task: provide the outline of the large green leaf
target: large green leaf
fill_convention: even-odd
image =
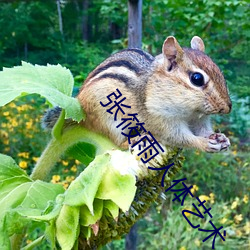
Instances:
[[[135,195],[136,189],[136,180],[134,176],[129,174],[123,175],[120,174],[120,172],[110,167],[111,168],[108,168],[100,184],[98,191],[96,195],[96,198],[107,200],[111,200],[121,208],[124,212],[128,211],[131,204]]]
[[[67,250],[71,250],[73,247],[78,236],[79,232],[79,220],[80,208],[78,207],[74,207],[66,205],[64,205],[61,210],[60,214],[56,221],[56,237],[62,249]]]
[[[110,154],[105,154],[103,155],[97,156],[93,162],[77,177],[77,179],[72,182],[68,189],[65,193],[65,199],[64,203],[71,206],[79,206],[86,205],[93,215],[93,202],[97,191],[103,177],[107,169],[110,164]]]
[[[0,181],[3,180],[5,180],[12,177],[23,176],[21,175],[28,177],[26,173],[18,166],[14,160],[14,159],[9,156],[1,154],[0,155]],[[0,192],[2,191],[0,188]]]
[[[93,208],[93,202],[95,198],[103,200],[108,200],[112,201],[119,207],[124,211],[127,211],[133,200],[136,190],[136,185],[135,187],[136,180],[134,175],[130,174],[121,174],[124,170],[119,168],[119,164],[122,165],[121,162],[126,165],[126,164],[131,164],[131,160],[129,156],[126,152],[119,152],[119,158],[117,158],[117,151],[110,151],[102,155],[97,156],[93,162],[80,174],[76,180],[72,182],[68,189],[65,193],[65,197],[64,204],[72,206],[81,206],[86,205],[90,211],[92,215],[95,215],[95,212]],[[112,213],[114,216],[116,213],[113,206]],[[115,169],[113,164],[117,165]],[[136,165],[138,163],[135,161]]]
[[[8,103],[17,97],[23,95],[36,93],[44,97],[54,106],[59,106],[65,110],[66,114],[66,118],[71,118],[74,120],[79,121],[83,119],[84,115],[80,104],[76,98],[71,97],[73,89],[74,80],[70,71],[64,67],[60,65],[49,65],[45,66],[33,65],[22,61],[22,66],[17,66],[13,68],[4,68],[2,72],[0,72],[0,107]]]
[[[96,149],[92,144],[87,143],[83,142],[78,142],[80,143],[75,144],[68,149],[66,153],[67,154],[72,157],[80,161],[86,165],[87,165],[91,162],[92,162],[95,157]]]
[[[24,176],[16,176],[18,177],[13,177],[3,180],[0,181],[0,200],[6,196],[14,189],[18,186],[26,182],[30,182],[31,181],[28,177]]]
[[[33,182],[27,193],[27,194],[20,206],[23,208],[28,209],[28,208],[37,209],[42,211],[46,208],[48,200],[54,200],[57,196],[59,194],[64,192],[64,188],[60,185],[51,183],[48,183],[38,180],[34,182]]]
[[[29,224],[32,220],[28,216],[32,217],[39,216],[46,212],[49,213],[51,209],[54,216],[53,219],[58,215],[61,208],[60,204],[62,203],[63,199],[56,199],[59,194],[64,193],[63,186],[50,183],[46,183],[39,180],[35,181],[31,180],[24,171],[20,169],[11,157],[4,155],[0,155],[0,202],[1,206],[0,213],[0,249],[9,249],[9,237],[15,233],[21,233],[23,228]]]

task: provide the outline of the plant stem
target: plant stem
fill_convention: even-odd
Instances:
[[[89,130],[84,127],[76,125],[71,127],[64,130],[60,138],[52,138],[44,151],[38,161],[30,177],[34,180],[40,179],[41,180],[45,180],[48,176],[50,172],[62,155],[68,148],[76,143],[81,142],[85,142],[95,145],[97,150],[96,155],[103,154],[106,150],[117,149],[117,146],[113,144],[110,140],[103,136]]]
[[[20,234],[14,234],[10,239],[11,245],[11,249],[14,250],[20,250],[24,236],[25,236],[26,227],[22,230],[24,231]]]

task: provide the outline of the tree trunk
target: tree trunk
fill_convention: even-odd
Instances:
[[[137,234],[137,224],[134,224],[131,228],[129,233],[126,235],[125,248],[127,250],[136,250]]]
[[[60,4],[60,0],[57,0],[57,9],[58,13],[59,25],[59,29],[62,36],[63,36],[63,26],[62,17]]]
[[[129,0],[128,3],[128,16],[129,14],[128,23],[128,47],[131,48],[141,48],[142,46],[142,0]]]
[[[82,39],[86,41],[90,40],[89,39],[89,23],[88,12],[89,4],[89,0],[83,0],[82,3],[82,12],[83,10],[82,19]]]

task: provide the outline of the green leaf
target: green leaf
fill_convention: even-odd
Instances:
[[[39,180],[32,182],[30,178],[26,174],[26,173],[19,168],[12,158],[4,155],[0,155],[1,162],[0,167],[0,202],[1,206],[0,215],[0,225],[1,237],[5,239],[2,243],[2,249],[9,245],[9,237],[15,233],[20,233],[25,226],[30,223],[30,218],[26,216],[41,216],[44,211],[48,213],[54,214],[58,215],[61,209],[60,204],[62,204],[63,199],[55,199],[59,194],[64,192],[63,186],[43,182]],[[50,204],[55,200],[58,202],[59,208]]]
[[[94,160],[96,152],[96,148],[91,144],[83,142],[78,142],[80,143],[75,144],[67,150],[66,154],[78,160],[86,165],[87,165]]]
[[[27,215],[26,213],[26,217],[27,216],[31,219],[39,221],[51,221],[55,219],[59,214],[62,208],[62,204],[56,204],[54,208],[50,213],[42,215]],[[20,211],[20,213],[24,215],[25,214]]]
[[[94,213],[95,214],[92,214],[86,205],[80,207],[80,225],[83,226],[87,226],[95,224],[102,216],[103,210],[103,200],[95,199],[93,203]]]
[[[60,65],[51,65],[43,66],[35,65],[35,66],[25,62],[22,62],[22,66],[17,66],[13,68],[4,68],[2,72],[0,72],[0,107],[8,103],[13,100],[18,96],[36,93],[46,98],[51,104],[55,106],[59,106],[65,110],[66,114],[66,118],[71,118],[79,122],[84,116],[81,105],[76,98],[71,97],[73,89],[74,80],[70,71],[64,67]]]
[[[56,237],[62,249],[67,250],[71,250],[73,247],[78,236],[79,232],[79,220],[80,208],[78,207],[74,207],[66,205],[64,205],[61,210],[59,216],[56,221]]]
[[[84,238],[89,239],[90,238],[92,233],[92,229],[89,227],[85,227],[81,226],[80,229],[81,234],[84,235]]]
[[[45,210],[42,214],[43,215],[25,215],[27,216],[31,219],[38,221],[44,221],[48,222],[53,220],[58,216],[63,205],[62,203],[56,203],[52,202],[54,203],[52,204],[47,205],[50,207],[48,212],[48,206]],[[52,210],[51,208],[52,207]]]
[[[24,221],[23,218],[17,217],[20,219],[17,219],[15,215],[7,216],[6,215],[11,212],[11,209],[16,207],[21,203],[25,196],[32,182],[27,182],[29,183],[24,183],[14,189],[8,194],[3,198],[0,201],[1,205],[0,216],[0,249],[8,249],[9,243],[10,245],[9,239],[9,235],[13,234],[13,230],[12,226],[14,226],[15,227],[15,231],[18,232],[24,225],[28,221]]]
[[[0,202],[2,198],[3,198],[14,189],[18,186],[22,184],[23,183],[27,182],[31,182],[30,178],[29,178],[25,176],[16,176],[18,177],[14,177],[10,178],[0,181]]]
[[[0,204],[1,202],[0,219],[0,223],[2,221],[7,210],[14,208],[21,204],[25,197],[28,191],[32,184],[32,182],[27,182],[29,183],[24,183],[20,185],[15,188],[4,197],[1,199]]]
[[[0,154],[0,181],[3,180],[14,177],[21,176],[26,176],[28,179],[28,176],[16,163],[11,157],[6,155]],[[2,191],[1,188],[0,190]]]
[[[110,165],[110,155],[105,153],[104,155],[100,155],[96,157],[94,161],[90,163],[90,165],[71,183],[69,187],[65,193],[65,197],[64,204],[72,206],[81,206],[86,204],[92,214],[93,214],[93,203],[96,193],[104,175]]]
[[[57,249],[55,248],[56,242],[56,230],[55,221],[51,221],[46,227],[45,231],[45,235],[46,239],[50,242],[51,248],[52,249]]]
[[[119,208],[113,201],[109,200],[104,200],[103,207],[104,205],[104,208],[108,209],[108,210],[111,214],[114,219],[116,219],[118,217],[119,213]]]
[[[61,185],[57,184],[43,182],[39,180],[38,180],[34,182],[33,182],[28,191],[26,196],[23,201],[20,205],[20,208],[22,208],[26,209],[27,213],[29,209],[35,209],[42,212],[47,206],[48,201],[52,200],[56,200],[55,199],[58,194],[64,193],[64,189]]]
[[[6,235],[7,238],[12,235],[15,234],[22,234],[24,226],[25,227],[32,222],[28,219],[28,218],[20,216],[20,214],[13,209],[11,209],[5,212],[3,223],[3,230]]]
[[[136,190],[136,181],[135,177],[129,174],[123,175],[120,174],[120,172],[112,168],[108,168],[108,169],[103,178],[95,198],[111,200],[119,206],[124,212],[128,211],[131,204],[134,198]]]
[[[11,249],[10,242],[8,235],[9,234],[6,234],[1,227],[1,224],[0,227],[0,249],[3,250],[9,250]]]
[[[25,183],[17,187],[8,195],[0,201],[4,204],[2,207],[0,214],[0,222],[2,222],[2,228],[6,230],[9,236],[20,231],[25,225],[29,223],[30,219],[33,220],[38,220],[35,216],[39,217],[46,208],[48,203],[52,200],[54,200],[58,194],[64,192],[64,189],[60,185],[56,185],[51,183],[44,183],[41,181],[36,181],[34,182]],[[53,219],[59,214],[61,207],[59,206],[50,213],[50,217]],[[54,215],[54,217],[51,216]]]

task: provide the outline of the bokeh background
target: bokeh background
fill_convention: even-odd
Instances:
[[[216,249],[250,249],[250,207],[249,203],[250,183],[250,114],[249,110],[250,104],[250,2],[233,0],[202,0],[198,1],[182,0],[143,0],[143,24],[142,35],[143,49],[154,55],[161,53],[161,46],[167,36],[174,35],[182,46],[188,46],[192,37],[197,34],[204,40],[207,54],[221,67],[227,81],[233,103],[232,114],[213,117],[214,128],[220,130],[230,138],[232,146],[229,151],[217,154],[208,154],[193,150],[184,151],[185,159],[182,173],[176,177],[187,177],[186,184],[193,185],[195,195],[206,200],[213,216],[213,222],[217,227],[222,226],[228,231],[225,243],[217,235]],[[52,64],[62,64],[70,69],[75,79],[75,93],[91,70],[112,53],[127,47],[128,43],[127,33],[128,9],[126,0],[64,0],[26,1],[15,0],[11,1],[0,1],[0,68],[18,65],[23,61],[41,65]],[[49,139],[49,134],[41,130],[40,119],[47,106],[44,100],[37,95],[21,98],[0,109],[0,153],[11,155],[18,163],[20,167],[30,172]],[[198,204],[190,197],[186,198],[184,208],[178,202],[172,202],[173,194],[167,193],[164,203],[154,204],[145,216],[137,224],[137,249],[177,249],[181,250],[212,249],[212,238],[203,243],[202,241],[208,234],[191,228],[180,212],[184,209],[194,210],[192,203]],[[51,176],[51,182],[60,183],[66,188],[69,184],[85,167],[79,162],[64,156]],[[104,249],[125,249],[125,238],[107,245]],[[204,228],[209,224],[209,216],[202,220],[190,215],[190,220]],[[30,242],[40,234],[39,229],[34,228],[27,234],[26,241]],[[48,245],[44,244],[40,249],[48,249]]]

